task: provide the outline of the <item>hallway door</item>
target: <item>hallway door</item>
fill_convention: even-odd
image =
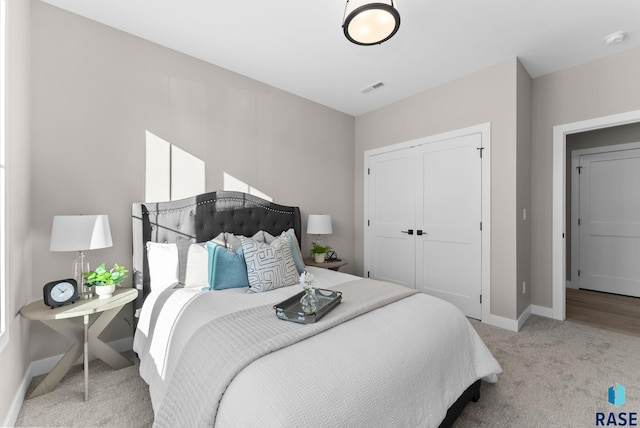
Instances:
[[[632,296],[640,297],[640,149],[633,149],[581,155],[579,159],[579,253],[578,279],[580,288]]]

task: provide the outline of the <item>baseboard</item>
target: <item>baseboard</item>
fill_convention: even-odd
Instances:
[[[553,310],[552,308],[544,307],[536,305],[532,305],[530,306],[531,310],[531,314],[545,317],[554,319],[553,318]]]
[[[532,309],[530,304],[523,312],[518,319],[518,330],[516,331],[520,331],[522,328],[524,324],[528,319],[532,313]]]
[[[512,331],[516,332],[520,330],[531,315],[536,315],[549,318],[553,318],[553,310],[550,308],[534,305],[529,305],[523,312],[517,320],[513,320],[494,315],[491,315],[489,320],[482,322]]]
[[[14,398],[13,402],[12,402],[5,420],[2,425],[2,427],[14,427],[24,400],[27,390],[30,384],[31,378],[30,374],[28,369],[23,378]]]
[[[48,373],[58,362],[64,356],[61,354],[59,355],[31,362],[27,370],[17,391],[6,418],[1,427],[14,427],[17,419],[27,391],[33,377]],[[119,352],[124,352],[132,350],[133,339],[129,337],[107,343],[112,348]],[[82,363],[82,357],[76,363]]]
[[[518,331],[518,320],[513,320],[495,315],[490,315],[488,320],[483,319],[482,322],[491,325],[508,330],[516,332]]]
[[[517,320],[513,320],[495,315],[490,315],[489,320],[482,320],[482,322],[511,331],[518,332],[522,327],[532,313],[532,309],[530,305],[523,312]]]

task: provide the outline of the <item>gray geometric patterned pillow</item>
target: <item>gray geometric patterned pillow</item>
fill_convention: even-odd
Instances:
[[[241,241],[247,269],[248,279],[250,287],[247,293],[252,293],[263,292],[286,286],[294,285],[298,283],[299,279],[297,271],[288,242],[285,238],[279,237],[270,244],[256,241],[242,236]]]

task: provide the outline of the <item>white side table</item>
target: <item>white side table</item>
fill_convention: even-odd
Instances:
[[[117,287],[112,297],[107,299],[94,298],[86,300],[79,300],[74,303],[52,309],[41,300],[33,302],[21,308],[20,312],[23,317],[41,322],[62,335],[74,341],[73,346],[65,353],[63,357],[27,398],[32,398],[52,391],[66,374],[80,356],[84,354],[85,402],[88,398],[89,352],[115,369],[121,369],[132,364],[129,360],[98,338],[100,334],[116,316],[123,306],[137,298],[138,290],[131,288]],[[82,327],[70,319],[83,316]],[[91,324],[89,316],[93,314],[98,314]]]

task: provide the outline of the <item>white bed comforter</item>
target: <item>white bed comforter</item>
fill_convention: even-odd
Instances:
[[[446,302],[423,294],[416,294],[359,316],[322,333],[259,358],[239,373],[224,392],[215,418],[217,427],[322,426],[332,427],[377,426],[431,427],[439,425],[447,410],[467,387],[481,377],[494,382],[501,368],[467,320],[458,309]],[[208,322],[238,310],[277,303],[300,291],[297,286],[247,296],[242,289],[208,292],[184,289],[173,292],[167,301],[162,294],[151,294],[146,300],[134,341],[134,349],[141,358],[141,375],[149,385],[155,412],[180,411],[168,398],[167,388],[176,369],[184,370],[186,358],[181,358],[181,352],[195,331]],[[328,288],[358,277],[314,268],[318,288]],[[195,380],[203,370],[215,370],[216,361],[203,361],[186,368],[193,371]],[[206,385],[193,385],[205,392]]]

